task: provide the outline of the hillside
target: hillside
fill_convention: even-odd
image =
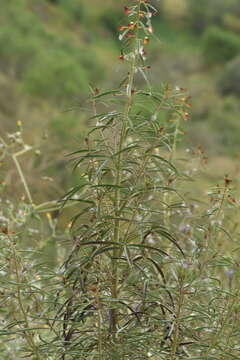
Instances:
[[[0,80],[1,87],[0,104],[0,122],[2,136],[17,131],[17,121],[22,123],[25,142],[44,150],[44,155],[38,155],[35,161],[25,159],[27,169],[35,168],[35,175],[30,181],[37,189],[41,176],[53,176],[58,178],[55,185],[47,184],[48,197],[58,194],[69,185],[69,177],[64,170],[65,166],[65,154],[81,142],[89,125],[89,105],[86,101],[91,87],[105,88],[118,85],[121,80],[123,72],[122,65],[118,59],[121,50],[116,25],[122,23],[124,2],[92,0],[90,5],[87,0],[55,1],[12,0],[4,3],[0,16]],[[186,147],[195,147],[200,145],[212,156],[234,157],[239,154],[238,141],[239,125],[238,120],[240,105],[239,99],[240,55],[239,24],[240,6],[238,1],[217,1],[218,7],[213,0],[209,5],[199,7],[194,0],[183,0],[179,8],[174,0],[166,0],[155,4],[159,10],[159,16],[153,19],[156,37],[160,40],[150,42],[150,49],[151,80],[154,86],[160,88],[162,82],[186,88],[192,97],[192,120],[186,126],[187,138]],[[10,175],[9,184],[15,185]]]

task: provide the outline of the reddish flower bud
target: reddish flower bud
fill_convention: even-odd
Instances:
[[[136,23],[132,22],[131,21],[128,25],[128,27],[130,30],[134,30],[136,25]]]
[[[144,45],[147,45],[148,44],[150,40],[149,37],[145,37],[143,41]]]
[[[125,60],[124,55],[120,55],[122,56],[119,56],[119,60],[124,61]]]
[[[129,15],[131,11],[128,6],[124,6],[124,11],[126,15]]]
[[[130,31],[124,36],[127,38],[131,38],[135,36],[135,34],[131,31]]]
[[[227,174],[224,179],[225,183],[226,188],[228,186],[229,186],[232,181],[228,176]]]
[[[183,114],[183,118],[186,122],[190,117],[190,116],[188,112],[184,112]]]
[[[118,30],[121,31],[125,30],[126,28],[127,27],[123,25],[119,25],[121,26],[118,26]]]
[[[142,69],[144,70],[148,70],[152,67],[148,65],[149,66],[143,66]]]

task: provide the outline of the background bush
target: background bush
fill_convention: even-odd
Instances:
[[[213,0],[209,1],[205,0],[198,1],[192,0],[187,0],[188,8],[188,14],[186,15],[192,29],[197,32],[200,33],[206,29],[206,27],[211,26],[213,23],[221,27],[224,25],[224,17],[228,14],[240,14],[240,6],[238,0],[231,0],[227,1],[223,0]]]
[[[88,83],[89,79],[85,71],[81,67],[80,63],[68,53],[59,49],[51,50],[50,49],[46,52],[40,53],[36,60],[27,70],[24,77],[24,87],[32,96],[40,96],[47,99],[50,96],[60,100],[78,96],[78,94],[85,95],[88,91]]]
[[[215,26],[213,27],[209,27],[205,32],[203,38],[203,52],[205,59],[208,64],[218,64],[224,63],[234,58],[240,51],[240,38],[235,34],[231,32],[223,30],[220,28]]]
[[[74,131],[65,132],[65,127],[69,122],[69,116],[62,110],[79,109],[82,101],[87,95],[89,85],[100,89],[120,83],[123,72],[121,62],[115,61],[119,58],[120,47],[116,34],[117,28],[124,17],[122,2],[93,0],[90,7],[88,0],[55,1],[11,0],[3,3],[0,15],[0,77],[3,88],[0,101],[0,121],[1,131],[11,131],[15,128],[17,119],[24,120],[24,127],[30,143],[32,138],[39,139],[40,126],[53,139],[49,153],[60,148],[63,142],[70,148],[74,134],[84,134],[87,125],[86,120],[88,109],[81,109],[81,115],[74,126]],[[190,0],[182,0],[179,7],[176,0],[164,0],[163,2],[153,1],[160,11],[158,16],[152,17],[155,34],[161,41],[151,41],[146,51],[150,54],[151,71],[150,78],[158,89],[161,82],[187,87],[193,96],[192,112],[194,120],[191,127],[191,143],[207,143],[206,149],[217,155],[220,148],[230,155],[236,153],[229,141],[224,145],[220,140],[222,131],[216,115],[225,94],[237,93],[237,84],[231,89],[226,74],[226,79],[219,81],[219,76],[223,77],[228,68],[226,64],[238,47],[237,41],[231,39],[233,34],[238,34],[238,26],[239,2],[234,0],[224,1],[197,2]],[[210,50],[204,51],[205,45],[201,33],[209,30],[213,27],[226,32],[230,36],[214,35],[214,47],[209,45]],[[239,133],[239,124],[230,111],[225,111],[226,122],[230,122],[236,133]],[[197,23],[204,21],[201,31],[196,31]],[[207,60],[219,66],[205,67]],[[145,86],[143,79],[139,75],[137,84]],[[60,120],[57,126],[55,120],[60,112]],[[109,71],[107,76],[104,72],[106,66]],[[57,178],[67,175],[57,173]],[[199,136],[199,126],[203,130]],[[55,154],[50,154],[52,160]],[[233,79],[235,75],[228,75]],[[235,97],[233,102],[239,101]],[[202,122],[207,123],[201,127]]]
[[[227,63],[224,69],[224,71],[221,75],[218,84],[220,91],[223,95],[234,94],[237,96],[240,96],[240,56],[234,58],[231,62]]]

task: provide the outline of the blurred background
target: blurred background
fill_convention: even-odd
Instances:
[[[124,73],[119,57],[121,48],[117,27],[126,21],[122,8],[128,1],[117,0],[9,0],[1,3],[0,22],[0,126],[1,137],[9,140],[9,134],[19,131],[20,125],[26,143],[35,147],[36,152],[24,155],[22,161],[28,182],[33,190],[33,196],[38,201],[59,197],[76,181],[66,161],[66,154],[79,148],[89,127],[89,105],[86,101],[91,87],[103,89],[116,87],[122,80]],[[153,19],[154,33],[159,40],[150,41],[149,52],[150,78],[155,88],[160,88],[162,82],[185,88],[192,97],[192,110],[191,119],[186,125],[185,149],[200,146],[208,153],[212,177],[230,173],[238,173],[240,121],[240,0],[162,0],[153,2],[159,12]],[[16,172],[11,163],[3,162],[1,166],[1,184],[6,194],[21,194],[22,186],[15,176]]]

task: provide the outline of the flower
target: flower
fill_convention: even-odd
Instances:
[[[126,28],[127,27],[123,25],[119,25],[121,26],[118,26],[118,30],[121,31],[125,30]]]
[[[128,25],[128,27],[130,30],[134,30],[136,26],[136,23],[135,23],[131,21]]]
[[[147,37],[144,37],[143,43],[145,44],[143,45],[147,45],[148,44],[150,40],[149,37],[145,36]]]
[[[129,15],[131,11],[129,7],[128,6],[124,6],[124,11],[126,15]]]
[[[226,268],[225,273],[229,280],[232,280],[233,278],[234,272],[236,272],[232,269],[227,269]]]
[[[186,122],[188,120],[190,116],[188,112],[184,112],[183,114],[183,118]]]

